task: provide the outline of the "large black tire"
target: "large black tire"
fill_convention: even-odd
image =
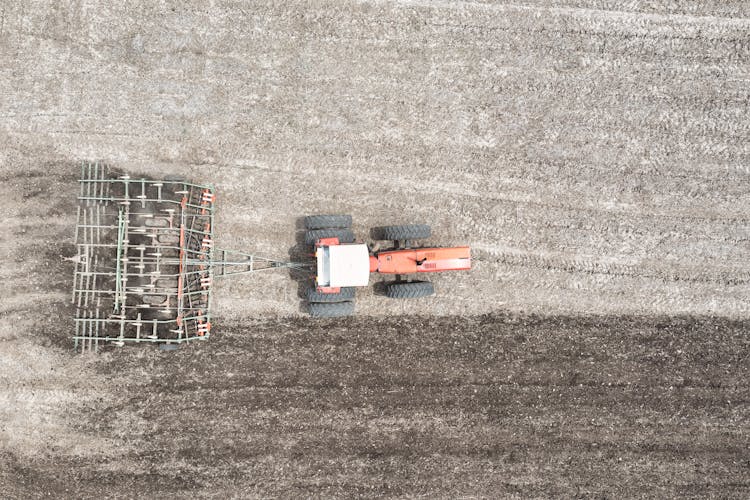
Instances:
[[[351,301],[345,302],[323,303],[310,303],[309,306],[310,316],[317,318],[327,318],[348,316],[354,313],[355,304]]]
[[[335,303],[339,302],[350,301],[355,298],[355,287],[341,287],[340,293],[323,293],[318,291],[314,288],[308,288],[306,292],[306,298],[309,303]]]
[[[432,282],[422,281],[415,281],[411,282],[395,282],[387,285],[386,292],[387,297],[399,299],[418,298],[429,296],[434,294],[434,288]]]
[[[335,228],[343,228],[347,229],[351,227],[352,223],[352,219],[351,215],[311,215],[305,217],[305,227],[312,230],[316,229]]]
[[[385,226],[377,229],[378,239],[399,241],[408,240],[413,240],[427,238],[431,237],[431,229],[429,225],[419,224],[413,224],[411,225],[405,225]]]
[[[337,237],[340,243],[350,243],[354,242],[354,234],[350,229],[330,228],[309,230],[305,233],[305,242],[309,245],[314,245],[318,239],[325,238]]]

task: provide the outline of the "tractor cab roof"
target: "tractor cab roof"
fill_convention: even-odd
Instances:
[[[327,287],[340,287],[367,286],[369,282],[370,266],[369,252],[366,244],[345,244],[341,245],[321,246],[316,249],[317,267],[316,281],[318,286]]]

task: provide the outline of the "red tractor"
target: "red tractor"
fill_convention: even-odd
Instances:
[[[310,314],[314,317],[334,317],[350,315],[354,310],[355,287],[368,285],[370,273],[376,273],[396,275],[396,280],[386,284],[386,295],[391,298],[419,298],[435,294],[433,284],[428,281],[406,279],[404,275],[445,271],[467,270],[471,268],[470,248],[466,246],[446,248],[424,247],[415,246],[415,241],[431,237],[431,228],[427,225],[404,225],[380,227],[373,231],[377,240],[386,240],[394,243],[393,248],[381,250],[379,244],[371,248],[363,243],[356,243],[351,227],[352,219],[347,215],[313,215],[305,218],[306,233],[304,242],[314,247],[317,267],[315,278],[315,287],[307,290]]]

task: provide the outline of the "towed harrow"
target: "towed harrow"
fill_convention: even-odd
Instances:
[[[181,179],[154,180],[110,172],[106,166],[98,163],[83,163],[81,172],[77,226],[75,232],[76,256],[72,299],[75,306],[75,333],[73,337],[76,349],[96,351],[103,342],[122,347],[126,343],[159,343],[164,348],[176,348],[178,344],[207,339],[211,333],[212,288],[215,278],[276,269],[304,272],[314,282],[306,292],[312,317],[333,317],[353,314],[355,287],[368,286],[371,273],[394,275],[396,279],[386,285],[386,296],[399,299],[426,297],[435,293],[431,282],[412,280],[409,275],[471,269],[470,247],[439,248],[415,246],[413,242],[431,237],[431,227],[419,224],[381,227],[378,239],[394,242],[394,248],[386,249],[355,242],[349,215],[313,215],[305,218],[305,241],[311,252],[305,262],[284,261],[214,247],[214,213],[216,196],[212,186],[197,184]]]
[[[283,268],[306,269],[310,264],[281,261],[245,253],[214,248],[214,190],[212,186],[196,184],[179,179],[153,180],[112,173],[106,166],[98,163],[82,164],[77,222],[75,236],[76,249],[73,295],[75,310],[75,347],[84,350],[97,349],[101,342],[121,346],[128,342],[146,342],[174,344],[207,339],[211,332],[212,284],[217,277]]]

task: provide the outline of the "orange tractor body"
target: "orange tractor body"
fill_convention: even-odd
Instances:
[[[466,246],[461,247],[401,249],[380,252],[370,257],[370,271],[385,274],[411,274],[415,273],[466,270],[471,268],[470,248]]]

